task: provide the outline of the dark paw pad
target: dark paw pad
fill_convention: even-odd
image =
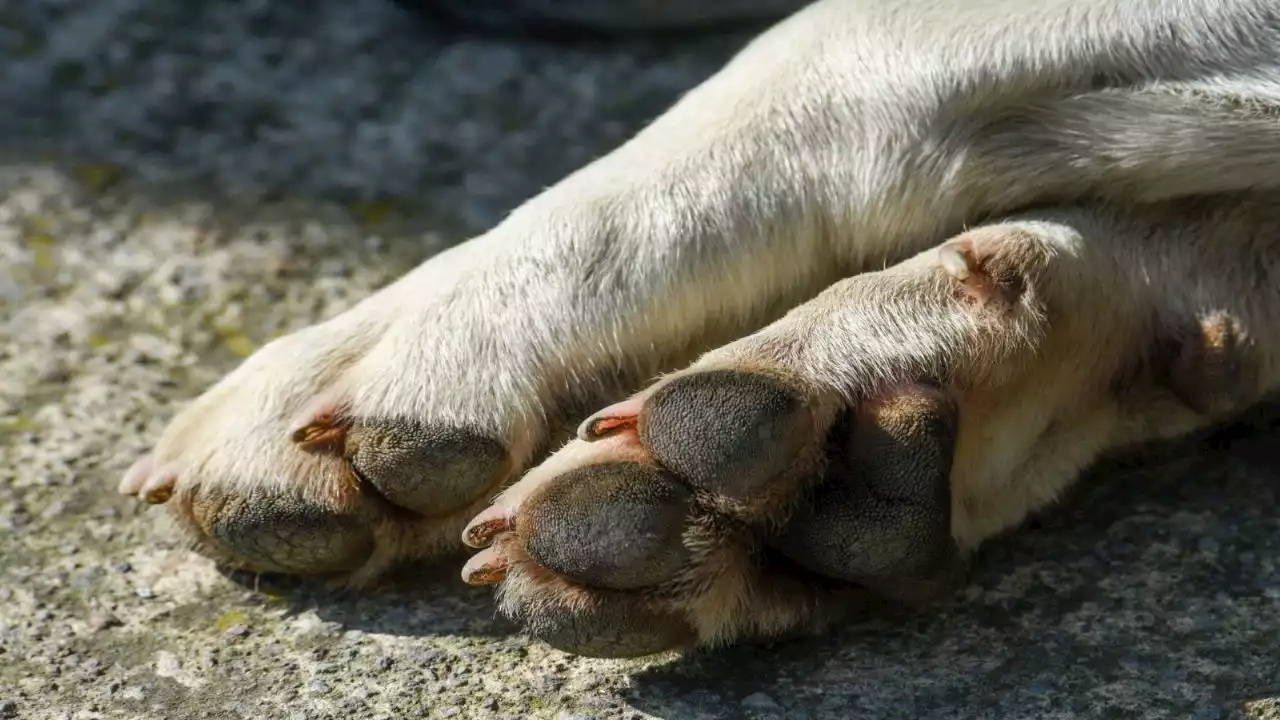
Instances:
[[[656,585],[673,577],[686,563],[689,555],[682,542],[684,524],[690,508],[690,492],[662,470],[633,462],[584,467],[561,476],[526,501],[516,526],[530,556],[542,566],[591,586],[624,590]]]
[[[645,405],[639,421],[640,440],[663,466],[682,477],[692,486],[742,502],[761,493],[771,481],[786,471],[815,434],[815,423],[800,392],[783,381],[758,373],[731,371],[709,371],[684,376],[657,390]]]
[[[1176,342],[1177,350],[1169,368],[1168,379],[1173,392],[1188,406],[1197,412],[1208,415],[1224,415],[1244,409],[1256,394],[1259,371],[1259,355],[1252,339],[1238,320],[1225,312],[1217,312],[1208,315],[1181,333]]]
[[[344,513],[332,507],[297,496],[264,489],[259,489],[242,495],[223,495],[202,491],[192,503],[192,511],[203,520],[202,524],[208,536],[222,552],[236,558],[250,569],[265,572],[320,574],[350,571],[360,566],[372,551],[374,542],[366,521],[354,513]]]
[[[808,504],[795,512],[777,545],[788,557],[814,572],[896,594],[892,587],[905,590],[932,582],[938,575],[947,575],[956,555],[950,532],[949,478],[957,427],[956,407],[940,391],[917,386],[865,405],[848,420],[846,428],[836,428],[827,475]]]
[[[544,612],[528,619],[526,629],[530,635],[562,651],[598,658],[632,658],[677,649],[693,640],[695,633],[684,621],[672,615],[635,607],[625,601],[617,604],[604,602],[585,610]]]
[[[503,445],[490,437],[473,430],[427,425],[406,419],[357,423],[348,431],[345,441],[345,453],[354,471],[393,504],[427,516],[445,515],[458,510],[473,502],[486,490],[503,480],[510,471],[509,455]]]

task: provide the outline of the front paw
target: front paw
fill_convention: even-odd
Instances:
[[[497,583],[502,610],[555,646],[589,655],[633,655],[782,634],[821,626],[869,593],[899,604],[922,605],[946,593],[962,575],[965,557],[984,539],[1014,526],[1056,498],[1105,449],[1193,427],[1209,419],[1185,401],[1188,389],[1217,388],[1227,356],[1244,361],[1240,344],[1217,343],[1198,353],[1194,334],[1171,346],[1154,316],[1184,307],[1107,300],[1134,297],[1146,281],[1086,241],[1085,233],[1131,231],[1149,238],[1152,230],[1082,213],[1076,225],[1054,220],[1013,222],[976,229],[895,267],[845,280],[767,328],[709,353],[691,367],[590,418],[579,438],[504,493],[468,529],[467,542],[483,547],[463,572],[471,583]],[[1103,315],[1081,312],[1091,305],[1107,308]]]
[[[948,479],[956,430],[955,404],[942,390],[926,385],[904,386],[838,413],[798,382],[755,370],[742,369],[684,373],[630,401],[600,412],[582,425],[581,436],[504,493],[469,525],[464,538],[473,546],[484,547],[462,571],[471,584],[498,584],[501,609],[551,646],[585,655],[625,657],[776,635],[822,626],[865,598],[864,588],[913,604],[924,604],[948,588],[961,565],[950,533]]]
[[[166,505],[192,547],[231,569],[337,577],[356,584],[370,580],[397,562],[430,556],[455,546],[457,529],[520,468],[510,440],[497,429],[455,417],[420,419],[401,410],[402,396],[416,391],[410,383],[380,403],[361,402],[360,390],[372,384],[363,378],[406,377],[396,366],[371,372],[368,342],[340,320],[280,339],[264,348],[174,419],[152,452],[137,461],[120,482],[119,491],[150,504]]]
[[[118,485],[121,493],[168,508],[193,548],[232,569],[334,577],[350,584],[366,583],[398,563],[435,557],[458,548],[458,535],[468,519],[568,431],[575,415],[618,389],[631,375],[616,372],[609,340],[572,326],[571,317],[552,314],[541,306],[493,307],[497,295],[487,283],[506,282],[525,271],[517,267],[459,281],[453,264],[432,274],[434,261],[339,317],[270,343],[185,409],[169,425],[151,453],[137,461]],[[629,357],[636,372],[651,372],[651,359],[634,352]],[[534,279],[524,282],[527,296],[553,292]],[[551,350],[573,357],[568,364]]]

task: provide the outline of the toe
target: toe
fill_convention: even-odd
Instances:
[[[913,386],[867,401],[845,425],[821,483],[806,504],[793,513],[784,532],[772,542],[793,562],[822,576],[858,584],[902,602],[924,601],[942,589],[941,582],[949,579],[957,555],[950,531],[950,477],[959,412],[947,394],[927,386]]]
[[[691,492],[671,475],[655,467],[634,463],[620,463],[585,467],[560,476],[523,504],[517,519],[517,532],[531,558],[541,566],[588,586],[625,590],[656,586],[674,577],[686,564],[690,556],[682,541],[684,525],[690,511]]]
[[[299,493],[267,487],[260,487],[230,494],[215,486],[201,489],[191,501],[191,512],[197,523],[222,555],[250,570],[302,574],[322,574],[348,572],[359,568],[374,550],[374,538],[369,519],[363,516],[358,506],[347,507],[304,496]]]
[[[769,496],[787,484],[779,482],[779,476],[787,474],[802,456],[817,444],[819,422],[801,390],[789,382],[762,373],[731,370],[709,370],[685,375],[659,388],[646,403],[639,422],[639,439],[659,463],[698,489],[712,492],[734,501],[749,501]]]
[[[626,658],[639,657],[677,649],[695,642],[696,632],[678,615],[641,607],[624,600],[617,602],[601,602],[590,607],[577,609],[559,608],[554,611],[540,613],[530,618],[525,630],[533,637],[559,650],[596,658]]]
[[[383,421],[362,421],[353,426],[346,436],[346,455],[354,471],[393,504],[426,516],[439,516],[451,514],[473,503],[486,491],[504,482],[514,468],[510,454],[501,442],[484,433],[464,428],[435,425],[408,420]]]
[[[401,418],[355,418],[344,404],[331,398],[315,401],[289,434],[295,448],[309,454],[341,457],[359,479],[391,504],[425,517],[440,517],[450,515],[472,504],[486,491],[508,479],[515,464],[506,446],[490,434],[468,428]]]

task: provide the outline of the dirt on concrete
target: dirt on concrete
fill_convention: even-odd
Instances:
[[[462,586],[455,562],[401,572],[388,587],[357,596],[272,578],[226,577],[176,544],[160,513],[116,496],[115,482],[182,404],[269,338],[334,314],[429,255],[491,225],[518,202],[616,144],[722,63],[747,35],[646,44],[572,45],[458,37],[378,0],[208,3],[149,0],[31,0],[0,5],[0,450],[0,718],[738,718],[1280,718],[1280,433],[1268,431],[1243,440],[1188,443],[1100,473],[1070,505],[984,552],[971,585],[936,615],[870,618],[822,637],[681,658],[611,661],[576,658],[528,641],[495,614],[488,592]]]

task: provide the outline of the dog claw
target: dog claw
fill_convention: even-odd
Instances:
[[[515,526],[514,515],[505,508],[490,506],[470,521],[463,532],[463,542],[468,546],[474,548],[486,548],[498,534],[513,530]]]
[[[177,474],[169,470],[162,470],[152,475],[142,484],[138,495],[140,499],[149,504],[163,504],[171,498],[177,482]]]
[[[595,413],[581,424],[577,431],[577,437],[583,441],[592,442],[629,430],[634,431],[638,425],[638,419],[647,398],[637,396],[609,406]]]
[[[499,551],[493,548],[487,548],[473,556],[464,566],[461,573],[463,581],[474,586],[484,586],[496,584],[502,581],[506,577],[507,559]]]
[[[314,415],[312,420],[291,433],[291,440],[306,452],[315,452],[340,448],[345,440],[349,424],[345,422],[333,411],[323,411]]]
[[[938,250],[938,256],[941,265],[946,272],[957,280],[965,282],[980,270],[970,248],[958,243],[948,243],[941,246]]]

